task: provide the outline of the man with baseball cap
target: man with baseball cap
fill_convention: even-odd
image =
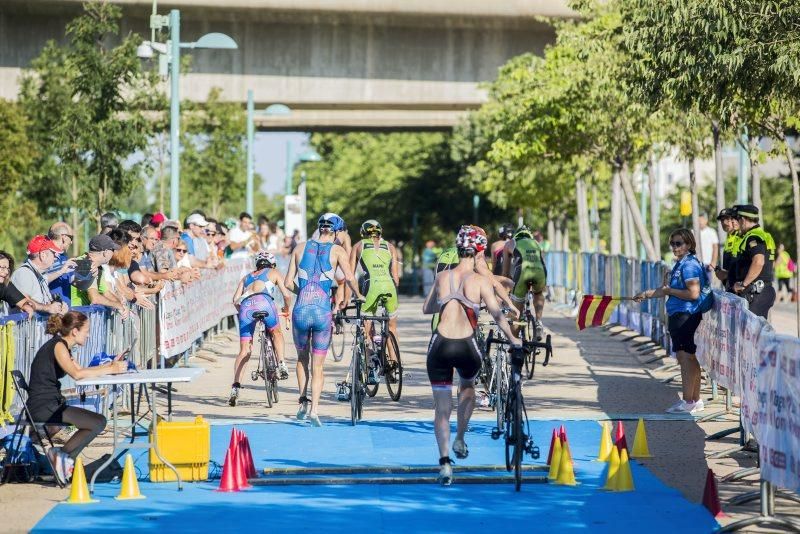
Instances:
[[[78,265],[72,288],[72,304],[77,306],[94,305],[101,305],[116,309],[122,315],[123,319],[128,317],[129,310],[112,292],[107,290],[107,283],[103,266],[109,263],[114,252],[121,247],[107,234],[99,234],[90,239],[87,253],[75,260]]]
[[[717,219],[721,224],[727,236],[724,243],[721,266],[715,268],[716,277],[721,281],[728,292],[733,292],[732,286],[735,281],[733,275],[736,258],[741,238],[739,231],[739,224],[735,211],[731,208],[723,208],[718,215]]]
[[[48,281],[44,273],[53,265],[57,254],[61,253],[61,249],[51,240],[43,235],[36,235],[29,242],[27,248],[27,260],[11,275],[11,283],[32,302],[42,307],[37,307],[37,311],[45,311],[49,313],[66,313],[70,307],[60,301],[55,301],[48,286]]]
[[[201,213],[193,213],[187,217],[185,221],[186,231],[181,234],[181,239],[186,243],[192,267],[200,268],[205,267],[205,263],[209,255],[209,248],[205,238],[205,231],[209,223]]]
[[[734,283],[732,287],[733,291],[748,300],[750,309],[753,313],[766,319],[769,311],[773,305],[776,297],[776,293],[773,285],[773,265],[776,249],[773,237],[759,225],[759,209],[751,203],[733,206],[736,213],[742,235],[737,252]]]

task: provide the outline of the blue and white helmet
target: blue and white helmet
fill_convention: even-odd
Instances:
[[[346,231],[346,225],[343,219],[339,215],[329,212],[322,215],[318,220],[318,227],[319,231],[326,230],[335,232]]]

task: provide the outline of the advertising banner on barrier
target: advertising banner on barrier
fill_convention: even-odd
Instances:
[[[733,392],[740,397],[742,421],[745,431],[755,435],[755,422],[753,416],[758,410],[757,376],[761,361],[761,352],[764,347],[764,341],[769,338],[774,329],[765,320],[751,313],[747,313],[740,310],[739,333],[736,337],[739,344],[738,372],[741,382],[741,389]]]
[[[188,349],[195,340],[225,317],[237,313],[231,300],[240,280],[251,266],[250,260],[246,259],[229,260],[223,268],[215,271],[205,271],[200,280],[187,285],[176,282],[169,283],[161,290],[159,303],[160,335],[159,352],[164,357],[170,357],[181,353]]]
[[[695,335],[695,341],[697,345],[697,356],[701,366],[709,372],[710,377],[720,385],[738,394],[739,388],[739,367],[740,339],[737,334],[744,307],[744,302],[741,298],[714,290],[714,303],[712,309],[705,313]]]
[[[759,447],[761,460],[760,465],[762,477],[779,487],[795,491],[800,490],[800,339],[787,336],[766,335],[762,340],[761,360],[757,373],[757,389],[758,409],[751,417]]]

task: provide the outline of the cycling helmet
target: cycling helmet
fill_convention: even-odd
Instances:
[[[319,217],[317,226],[320,231],[325,230],[335,232],[346,231],[346,226],[344,220],[336,214],[331,212],[328,212]]]
[[[255,259],[256,268],[259,269],[265,267],[274,267],[276,264],[276,258],[274,254],[270,252],[265,251],[261,251],[256,254]]]
[[[374,236],[379,238],[382,234],[382,228],[380,224],[377,220],[371,219],[362,223],[360,230],[360,234],[362,238],[372,237]]]
[[[498,230],[499,237],[502,239],[509,239],[513,237],[514,231],[514,226],[510,223],[504,223]]]
[[[472,255],[482,252],[486,249],[488,242],[485,232],[482,228],[476,226],[464,225],[459,230],[456,241],[456,246],[460,254],[466,253]]]
[[[531,231],[527,226],[523,225],[516,229],[513,236],[514,240],[525,239],[533,239],[533,235]]]

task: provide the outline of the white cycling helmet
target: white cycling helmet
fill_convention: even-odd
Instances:
[[[276,263],[276,258],[274,254],[270,252],[265,251],[261,251],[256,254],[255,258],[256,268],[263,268],[259,266],[275,267]]]

